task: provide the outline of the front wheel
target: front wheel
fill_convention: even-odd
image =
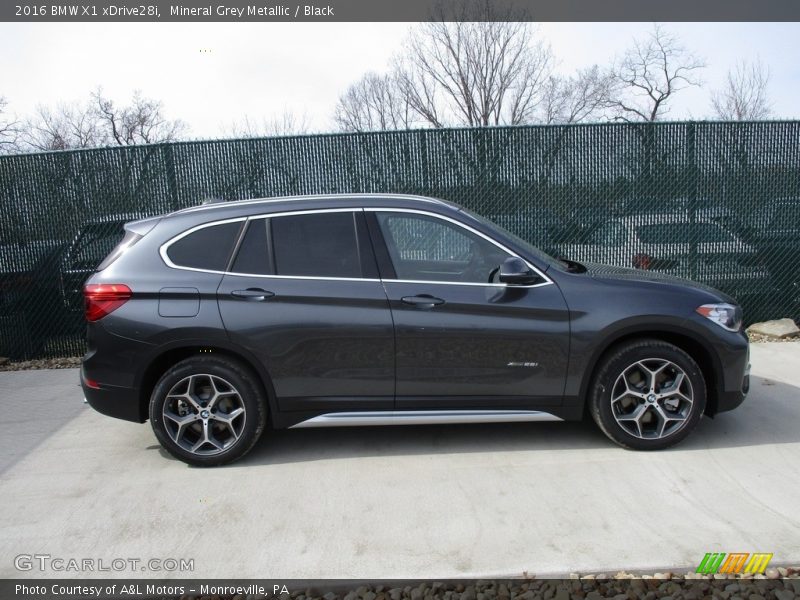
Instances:
[[[601,430],[612,440],[623,447],[640,450],[656,450],[674,445],[689,435],[701,418],[706,406],[706,386],[702,372],[691,356],[678,347],[660,340],[644,339],[622,345],[611,350],[601,361],[595,375],[589,395],[589,411]]]
[[[194,466],[217,466],[240,458],[252,448],[261,435],[266,423],[266,401],[251,373],[240,364],[227,358],[202,356],[187,359],[175,365],[162,376],[152,392],[149,410],[152,428],[161,445],[176,458]]]

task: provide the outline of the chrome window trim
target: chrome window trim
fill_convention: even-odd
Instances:
[[[164,242],[159,248],[159,253],[164,263],[169,267],[174,269],[215,274],[225,274],[225,271],[206,269],[176,265],[169,257],[167,253],[170,246],[187,236],[195,232],[205,228],[230,223],[247,221],[249,217],[235,217],[201,224],[193,227]],[[238,245],[239,239],[238,236],[234,246]]]
[[[254,278],[300,280],[366,282],[399,283],[485,287],[512,287],[516,289],[526,289],[550,285],[554,282],[534,265],[491,237],[453,218],[433,212],[417,209],[386,207],[341,207],[331,208],[305,209],[223,219],[197,225],[164,242],[159,249],[159,253],[166,266],[173,269],[215,274]],[[196,231],[209,227],[234,222],[261,220],[276,217],[325,213],[360,212],[395,212],[417,214],[440,219],[451,223],[485,239],[513,257],[520,258],[541,278],[542,282],[529,285],[518,285],[510,286],[504,283],[491,283],[455,282],[446,281],[335,277],[315,276],[302,276],[254,274],[206,269],[176,265],[167,254],[169,247],[173,244]]]
[[[164,242],[159,249],[159,254],[167,266],[174,269],[215,274],[230,275],[238,275],[254,277],[305,279],[327,279],[357,281],[361,278],[340,278],[272,275],[254,274],[249,274],[198,268],[176,265],[169,257],[167,253],[170,246],[188,235],[205,228],[228,223],[245,221],[258,220],[274,217],[333,212],[358,212],[364,210],[359,207],[346,208],[314,209],[282,212],[251,216],[238,217],[205,223],[193,227]],[[237,239],[234,249],[235,254],[241,239]]]

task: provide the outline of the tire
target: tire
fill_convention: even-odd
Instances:
[[[156,384],[151,395],[149,413],[152,428],[162,447],[179,460],[194,466],[218,466],[239,459],[252,449],[265,428],[267,415],[267,402],[254,374],[240,363],[226,357],[198,356],[181,361],[169,369]]]
[[[638,450],[656,450],[670,447],[688,436],[702,417],[706,404],[706,384],[701,370],[689,354],[674,345],[655,339],[642,339],[614,347],[601,359],[593,378],[588,400],[588,409],[594,420],[606,436],[622,447]]]

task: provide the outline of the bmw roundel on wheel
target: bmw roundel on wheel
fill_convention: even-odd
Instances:
[[[554,258],[490,222],[450,202],[421,197],[375,194],[318,196],[239,201],[206,205],[125,224],[125,236],[84,286],[89,349],[82,363],[81,382],[87,401],[100,413],[137,422],[150,421],[156,437],[168,452],[187,463],[208,467],[242,458],[268,429],[357,425],[578,420],[590,415],[609,439],[626,448],[652,450],[669,447],[689,435],[702,417],[738,407],[748,391],[748,341],[742,329],[742,311],[733,299],[717,290],[650,270],[632,270]]]

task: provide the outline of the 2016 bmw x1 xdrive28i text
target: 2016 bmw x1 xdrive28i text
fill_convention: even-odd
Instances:
[[[732,299],[712,289],[651,272],[576,263],[552,258],[495,225],[449,202],[417,197],[387,195],[346,195],[252,200],[206,205],[127,224],[125,237],[84,286],[89,345],[80,376],[88,403],[104,414],[139,422],[149,419],[160,442],[173,456],[195,465],[218,465],[240,457],[253,447],[267,425],[276,428],[374,424],[572,420],[589,413],[608,437],[622,446],[638,449],[662,449],[686,437],[702,417],[738,407],[748,390],[748,342],[741,326],[741,311]]]

